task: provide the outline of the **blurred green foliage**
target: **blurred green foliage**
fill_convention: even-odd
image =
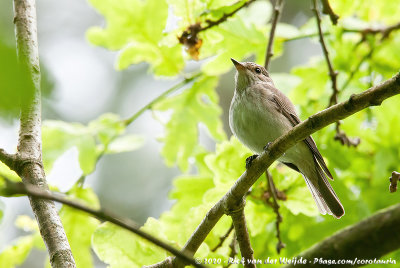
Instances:
[[[234,15],[221,24],[199,33],[201,43],[199,58],[203,60],[201,68],[203,75],[189,88],[152,106],[153,111],[169,113],[170,117],[164,124],[165,134],[160,140],[165,144],[161,153],[168,165],[178,165],[183,174],[174,179],[174,188],[169,195],[176,203],[158,219],[149,218],[142,229],[177,247],[182,247],[210,208],[225,194],[244,171],[245,159],[252,153],[233,137],[228,139],[222,129],[221,113],[216,92],[218,77],[231,69],[230,56],[240,60],[253,56],[258,63],[263,63],[270,26],[267,22],[271,16],[272,8],[268,1],[258,1]],[[394,97],[379,107],[369,108],[343,121],[341,126],[348,136],[359,136],[362,143],[356,148],[347,148],[334,140],[335,130],[331,125],[313,135],[336,180],[331,183],[346,209],[346,215],[339,220],[319,214],[302,177],[280,164],[274,164],[270,169],[277,187],[288,199],[279,202],[283,219],[281,226],[282,241],[287,245],[280,256],[290,258],[333,233],[370,215],[378,210],[399,202],[397,194],[388,194],[388,178],[391,171],[399,169],[400,150],[399,119],[400,98]],[[91,0],[90,2],[106,19],[106,28],[94,27],[88,30],[87,37],[92,44],[119,51],[116,68],[121,69],[140,62],[147,62],[154,76],[178,76],[190,58],[176,38],[191,25],[198,23],[203,27],[244,3],[230,0],[170,0],[166,2],[158,0]],[[338,72],[339,101],[345,100],[349,95],[360,92],[394,75],[400,68],[400,31],[394,30],[388,37],[381,34],[363,34],[363,29],[389,26],[397,22],[400,6],[394,1],[351,1],[331,1],[333,9],[341,16],[338,25],[333,27],[327,16],[323,16],[323,29],[334,67]],[[87,216],[63,207],[60,212],[79,267],[93,267],[89,252],[91,245],[99,258],[112,267],[139,267],[166,259],[167,253],[142,239],[109,223],[100,224]],[[116,115],[105,115],[85,125],[55,121],[45,123],[43,129],[43,155],[45,167],[49,170],[56,159],[74,145],[79,150],[79,163],[84,175],[92,172],[101,153],[112,153],[136,149],[142,142],[137,136],[122,136],[126,127]],[[271,74],[278,88],[287,94],[299,109],[302,119],[327,107],[331,93],[331,84],[325,60],[322,55],[310,59],[308,63],[294,68],[288,73]],[[253,187],[245,209],[252,245],[257,259],[277,258],[276,247],[275,213],[265,200],[266,180],[263,175]],[[230,245],[232,234],[217,250],[212,251],[231,224],[230,217],[223,216],[196,253],[196,257],[226,259],[231,252]],[[301,27],[279,23],[277,29],[275,44],[275,58],[284,53],[284,42],[312,34],[312,41],[318,43],[316,20],[312,18]],[[33,230],[33,235],[19,240],[0,254],[0,266],[11,267],[23,262],[33,245],[32,238],[39,235]],[[91,205],[98,206],[98,202],[92,191],[76,185],[67,194],[84,200]],[[217,143],[215,151],[207,151],[199,142],[199,124],[205,125],[209,135]],[[400,254],[395,252],[389,256],[399,258]]]
[[[0,40],[0,117],[8,119],[19,116],[21,98],[31,96],[33,88],[30,82],[28,74],[20,66],[17,59],[17,56],[15,47],[9,47]]]
[[[24,99],[28,98],[32,95],[33,89],[29,74],[20,65],[17,58],[16,48],[4,43],[0,32],[0,118],[7,122],[19,116],[20,106]],[[51,74],[46,68],[47,67],[41,65],[42,72],[41,85],[41,91],[43,96],[50,97],[54,86]]]

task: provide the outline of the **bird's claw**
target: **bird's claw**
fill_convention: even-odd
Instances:
[[[258,157],[258,156],[256,153],[255,155],[249,156],[246,160],[246,169],[249,169],[251,167],[252,163],[252,161]]]
[[[264,146],[263,149],[265,151],[269,150],[268,149],[272,143],[273,142],[268,142],[267,145]]]

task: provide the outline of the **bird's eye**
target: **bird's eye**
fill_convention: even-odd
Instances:
[[[261,69],[257,67],[256,69],[255,67],[255,72],[259,74],[261,73]]]

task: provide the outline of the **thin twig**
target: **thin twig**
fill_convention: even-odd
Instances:
[[[369,52],[362,57],[354,69],[352,70],[351,71],[348,78],[347,79],[344,83],[341,89],[341,91],[344,91],[350,83],[354,76],[360,69],[361,65],[368,59],[372,56],[374,50],[372,47]]]
[[[176,85],[167,90],[140,109],[140,110],[130,117],[123,122],[126,126],[131,124],[134,121],[142,114],[147,110],[152,108],[152,106],[170,94],[181,88],[191,82],[195,80],[201,76],[201,73],[197,73],[185,79]]]
[[[337,85],[337,78],[338,72],[334,70],[333,65],[329,56],[329,51],[328,53],[327,47],[324,40],[321,24],[321,19],[318,8],[317,0],[313,0],[313,10],[315,14],[319,36],[320,43],[322,48],[329,71],[329,75],[331,79],[332,87],[332,93],[330,98],[328,107],[338,103],[338,99],[339,91]],[[336,128],[335,140],[340,141],[342,145],[353,146],[355,147],[359,145],[361,139],[357,138],[352,139],[348,137],[344,132],[345,131],[340,130],[340,123],[339,120],[336,124]]]
[[[322,7],[322,12],[325,14],[329,15],[330,18],[333,25],[336,25],[339,18],[340,17],[336,14],[334,12],[330,5],[328,0],[321,0],[323,8]]]
[[[199,50],[203,41],[197,36],[201,32],[207,30],[224,22],[235,14],[240,10],[248,6],[257,0],[250,0],[245,2],[241,5],[232,11],[228,13],[223,14],[220,18],[214,21],[210,20],[206,20],[207,25],[203,26],[198,22],[194,24],[189,25],[186,29],[178,38],[179,42],[184,45],[186,49],[193,58],[198,59]],[[233,5],[235,5],[243,1],[240,1]]]
[[[233,224],[233,222],[230,227],[224,235],[220,237],[220,242],[210,251],[214,252],[220,247],[221,247],[224,242],[229,236],[231,233],[234,227]]]
[[[331,79],[332,87],[332,95],[330,99],[328,107],[338,103],[338,97],[339,91],[337,87],[337,76],[338,74],[334,69],[331,61],[329,55],[324,39],[321,24],[321,18],[319,13],[318,8],[317,0],[313,0],[313,6],[312,10],[314,11],[317,23],[317,26],[319,35],[319,39],[328,68],[329,71],[329,75]]]
[[[281,250],[287,246],[282,242],[280,232],[280,224],[283,220],[283,218],[279,211],[280,206],[279,205],[277,201],[277,190],[275,186],[273,181],[272,176],[268,170],[266,170],[266,176],[268,188],[268,191],[273,201],[271,205],[276,215],[276,221],[275,223],[277,232],[276,236],[278,240],[278,242],[276,248],[278,254],[280,254]]]
[[[244,211],[245,200],[242,197],[242,202],[235,207],[233,211],[229,211],[227,214],[231,216],[235,230],[235,232],[239,246],[241,254],[244,259],[244,264],[243,262],[244,267],[249,268],[256,268],[253,254],[254,252],[251,246],[249,234],[247,229],[245,216]]]
[[[390,182],[390,184],[389,189],[391,193],[393,193],[397,191],[397,186],[398,182],[400,179],[400,173],[395,171],[393,171],[391,176],[389,180]]]
[[[356,147],[360,144],[361,140],[359,137],[353,137],[355,138],[348,137],[344,131],[340,129],[341,121],[337,121],[335,127],[336,133],[333,139],[338,141],[343,145],[344,145],[348,147],[352,147],[350,146]]]
[[[228,13],[225,13],[222,17],[217,20],[213,21],[209,20],[205,21],[209,24],[206,26],[201,28],[197,33],[204,31],[220,24],[224,22],[230,17],[231,17],[235,14],[240,10],[245,7],[249,6],[251,4],[257,0],[250,0],[246,2],[245,3],[234,10]]]
[[[127,119],[123,120],[123,124],[126,126],[130,125],[132,123],[147,110],[151,109],[155,104],[174,92],[178,90],[191,82],[195,81],[197,79],[201,76],[201,73],[199,72],[185,79],[179,83],[170,88],[155,98],[143,107],[137,112]],[[114,135],[109,139],[109,143],[103,147],[102,151],[98,154],[95,166],[99,162],[102,157],[106,154],[108,147],[108,145],[118,137],[118,135]],[[83,185],[88,174],[84,174],[78,179],[77,183],[82,186]],[[95,171],[93,169],[92,173]]]
[[[7,153],[4,149],[0,148],[0,161],[2,162],[12,170],[14,170],[15,166],[14,168],[16,156],[15,154],[11,154]]]
[[[384,27],[373,27],[375,28],[370,27],[362,29],[356,29],[344,28],[343,31],[346,32],[355,33],[359,33],[362,35],[362,39],[365,40],[367,35],[371,34],[372,35],[380,34],[382,35],[381,40],[382,41],[390,36],[390,35],[393,31],[398,30],[400,29],[400,22],[399,22],[392,25]]]
[[[233,233],[233,237],[231,242],[229,246],[229,247],[231,251],[229,257],[232,259],[234,259],[238,252],[237,251],[237,246],[236,248],[237,242],[237,238],[235,230]],[[229,267],[232,263],[231,261],[226,267]]]
[[[273,45],[276,28],[278,22],[284,5],[284,0],[276,0],[274,8],[274,12],[272,20],[271,26],[268,43],[266,53],[265,63],[264,66],[266,70],[268,70],[271,59],[274,55],[273,50]]]
[[[224,266],[222,267],[226,268],[230,267],[232,265],[233,261],[229,261],[230,260],[234,260],[235,257],[237,253],[236,247],[237,241],[236,234],[234,230],[233,232],[233,236],[231,241],[229,245],[230,251],[229,257],[228,261],[228,263]]]
[[[287,38],[283,39],[283,42],[289,42],[303,39],[315,37],[319,36],[319,33],[311,33],[309,34],[304,34],[289,38]],[[330,33],[326,32],[322,34],[325,36],[330,35]]]
[[[354,94],[346,101],[330,107],[311,116],[306,120],[297,125],[287,133],[277,139],[269,146],[267,151],[263,152],[260,156],[253,160],[251,167],[244,172],[236,181],[232,187],[208,212],[186,243],[182,250],[193,255],[198,249],[204,241],[209,233],[224,214],[226,209],[231,207],[241,198],[246,195],[250,188],[272,163],[282,155],[290,148],[315,132],[337,121],[348,117],[368,107],[380,105],[384,100],[396,95],[400,94],[400,72],[394,76],[394,77],[359,94]],[[173,268],[183,267],[186,265],[175,258],[173,261]]]
[[[69,196],[65,196],[60,193],[44,190],[31,184],[15,183],[3,175],[0,175],[6,181],[6,187],[1,190],[7,194],[7,196],[23,194],[32,197],[48,200],[52,200],[63,204],[87,213],[102,221],[107,221],[132,232],[156,245],[161,248],[166,250],[181,259],[197,267],[205,267],[196,263],[193,258],[153,236],[141,230],[138,224],[127,218],[119,217],[108,211],[101,209],[94,209],[87,206],[78,201],[71,200]]]

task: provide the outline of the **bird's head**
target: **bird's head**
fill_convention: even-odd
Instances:
[[[264,82],[273,84],[273,82],[269,75],[268,71],[264,67],[259,65],[252,62],[239,62],[232,58],[231,59],[237,70],[236,77],[236,90],[243,90],[257,83]]]

